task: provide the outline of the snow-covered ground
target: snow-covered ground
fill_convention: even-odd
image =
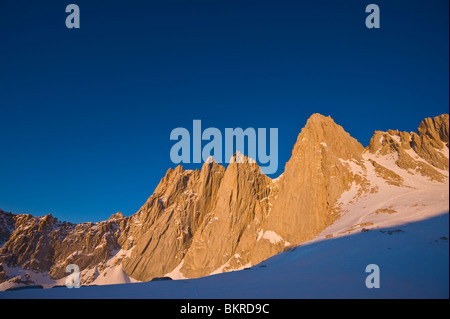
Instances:
[[[82,270],[79,275],[81,282],[89,282],[89,285],[106,285],[132,283],[138,281],[126,275],[119,261],[123,258],[129,256],[130,250],[127,251],[119,250],[108,260],[104,263],[100,269],[98,267],[94,267]],[[45,272],[40,272],[23,269],[19,267],[10,267],[3,265],[2,267],[6,270],[6,274],[10,279],[0,284],[0,291],[4,291],[8,289],[39,285],[45,288],[51,288],[57,286],[65,286],[67,277],[59,279],[53,279]],[[89,280],[89,278],[93,278],[93,280]]]
[[[249,269],[214,275],[197,279],[83,287],[76,289],[61,288],[0,292],[0,298],[448,298],[449,285],[448,242],[448,235],[448,212],[420,221],[387,228],[382,228],[324,240],[316,240],[284,253],[279,254]],[[364,283],[368,275],[365,271],[367,264],[377,264],[380,269],[380,288],[368,289]]]
[[[449,200],[448,177],[445,183],[438,183],[415,172],[411,172],[398,168],[395,164],[396,157],[382,158],[366,153],[363,167],[349,160],[346,164],[370,182],[364,193],[356,184],[340,198],[342,217],[314,239],[297,247],[272,257],[258,265],[243,270],[216,274],[196,279],[184,279],[176,268],[173,273],[178,280],[82,287],[77,289],[68,289],[64,287],[49,289],[34,289],[0,292],[0,298],[256,298],[445,298],[449,298]],[[403,179],[403,187],[389,184],[377,174],[369,158],[400,175]],[[377,264],[380,270],[380,288],[366,288],[366,266],[370,264]],[[111,267],[111,276],[127,282],[124,272]],[[103,285],[108,281],[92,283]],[[449,172],[440,171],[447,176]]]

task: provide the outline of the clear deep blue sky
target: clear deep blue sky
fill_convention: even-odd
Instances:
[[[169,156],[173,141],[168,140],[171,130],[177,127],[192,128],[192,119],[201,119],[204,127],[279,128],[279,170],[272,178],[282,173],[298,134],[309,116],[317,112],[330,116],[366,147],[374,130],[397,129],[414,132],[423,118],[449,112],[449,37],[448,1],[391,1],[368,0],[340,1],[230,1],[182,1],[68,0],[42,1],[0,0],[0,208],[7,211],[37,215],[51,213],[60,219],[75,222],[104,220],[117,211],[130,215],[137,211],[151,194],[169,167],[175,167]],[[365,28],[365,7],[370,3],[379,4],[381,11],[381,29]],[[65,28],[65,7],[72,2],[78,4],[81,11],[81,29]],[[200,167],[192,164],[186,168]]]

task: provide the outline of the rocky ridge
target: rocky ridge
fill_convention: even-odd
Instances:
[[[329,117],[314,113],[308,120],[298,137],[289,160],[282,175],[274,181],[260,172],[259,166],[252,160],[238,153],[226,168],[209,159],[200,170],[185,170],[180,166],[168,170],[148,200],[134,215],[126,217],[119,213],[100,223],[73,224],[59,221],[51,215],[37,217],[0,212],[0,282],[11,280],[6,268],[15,267],[47,273],[55,279],[66,277],[65,268],[68,264],[77,264],[83,272],[82,285],[94,282],[107,267],[120,266],[126,275],[139,281],[148,281],[155,277],[192,278],[248,267],[292,246],[313,238],[342,215],[339,197],[352,187],[357,187],[359,196],[366,196],[378,191],[367,178],[368,166],[373,166],[375,173],[391,185],[405,187],[402,177],[384,165],[380,158],[392,158],[397,166],[411,174],[418,174],[437,183],[448,183],[449,114],[426,119],[419,125],[418,132],[376,131],[366,149]]]

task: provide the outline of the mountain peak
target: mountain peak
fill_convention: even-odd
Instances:
[[[318,113],[315,113],[308,119],[306,124],[298,136],[293,152],[293,156],[307,149],[313,151],[316,149],[326,148],[327,153],[332,153],[339,158],[346,160],[352,158],[359,159],[363,150],[363,146],[339,125],[329,116],[325,116]]]
[[[116,220],[121,219],[126,217],[124,216],[120,211],[116,213],[111,215],[108,219],[108,221],[111,220]]]
[[[205,162],[206,164],[210,164],[215,162],[217,161],[215,161],[213,156],[209,156]]]
[[[209,172],[217,170],[221,171],[224,170],[224,167],[216,162],[213,156],[209,156],[205,162],[203,164],[201,170],[200,169],[201,174],[209,173]]]
[[[333,130],[337,129],[340,130],[344,130],[341,125],[336,124],[336,123],[331,116],[325,116],[319,113],[315,113],[310,116],[305,125],[304,130],[312,130],[316,131]]]
[[[236,152],[236,153],[232,155],[229,162],[230,164],[234,163],[238,164],[242,164],[246,163],[251,164],[255,164],[256,162],[255,160],[246,156],[239,151]]]
[[[319,113],[313,113],[309,118],[307,121],[307,123],[310,122],[327,122],[329,121],[334,122],[330,115],[326,116]]]

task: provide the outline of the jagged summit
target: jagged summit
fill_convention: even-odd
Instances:
[[[427,118],[422,121],[419,126],[418,129],[419,134],[423,136],[427,136],[433,141],[437,141],[436,147],[442,147],[440,141],[448,145],[449,139],[449,114],[444,114],[431,118]]]
[[[237,164],[256,164],[256,161],[252,158],[248,157],[239,151],[238,151],[232,155],[229,161],[230,164],[236,163]]]
[[[126,217],[122,214],[124,213],[118,212],[116,213],[111,215],[108,219],[108,221],[113,220],[119,220],[124,218]]]
[[[308,120],[305,126],[301,131],[294,146],[293,153],[294,158],[296,153],[301,153],[301,149],[306,148],[314,149],[326,147],[328,151],[333,153],[340,158],[347,160],[351,158],[359,158],[364,147],[348,133],[329,116],[326,117],[315,112]]]
[[[207,164],[211,164],[215,162],[216,162],[213,156],[209,156],[205,162]]]
[[[439,170],[449,170],[448,149],[448,128],[449,118],[447,113],[433,118],[428,118],[421,122],[418,129],[418,133],[414,132],[401,132],[397,130],[379,131],[375,131],[367,148],[366,151],[375,155],[386,156],[388,155],[397,157],[396,164],[401,168],[412,171],[416,170],[422,175],[438,181],[442,181],[446,178]]]
[[[326,116],[322,114],[318,113],[314,113],[308,118],[307,123],[307,124],[313,122],[334,122],[330,115]]]

